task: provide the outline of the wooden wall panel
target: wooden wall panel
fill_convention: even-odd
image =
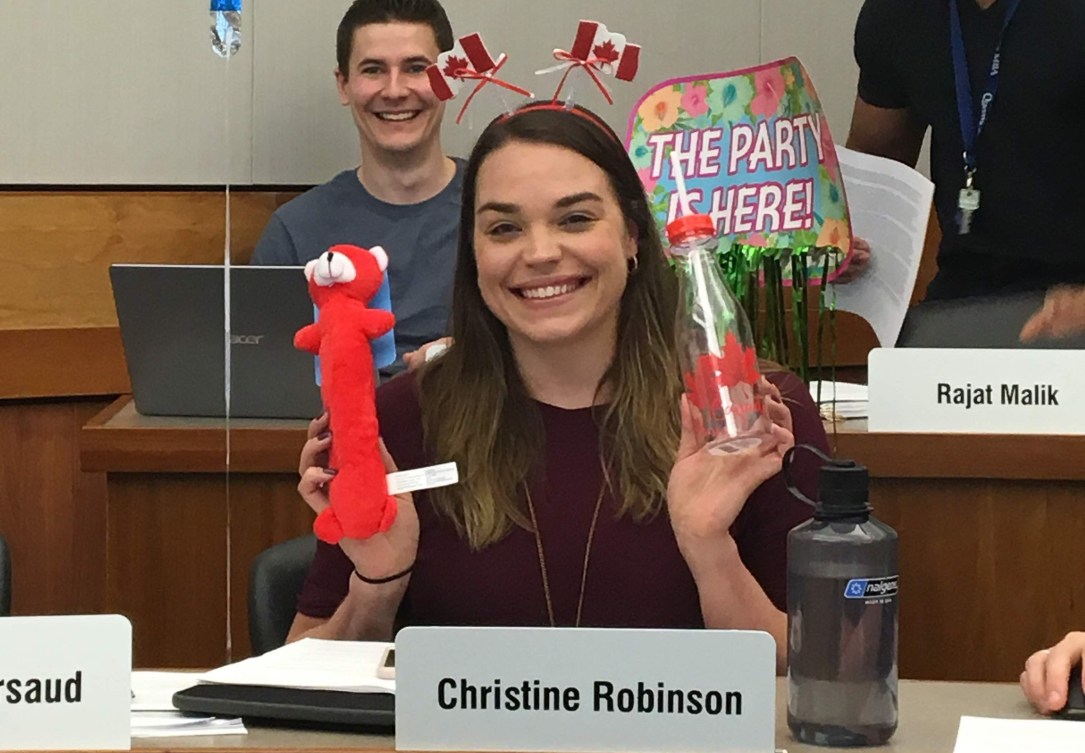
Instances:
[[[119,328],[111,327],[57,328],[10,330],[0,329],[0,362],[6,366],[0,370],[0,399],[119,394],[131,392]]]
[[[78,439],[81,426],[107,404],[100,400],[58,400],[40,403],[16,401],[0,402],[0,531],[11,547],[13,571],[13,614],[89,613],[103,611],[106,554],[105,525],[107,496],[105,474],[81,472]]]
[[[133,625],[133,667],[212,667],[226,662],[226,476],[150,474],[113,474],[109,480],[107,610],[127,615]]]
[[[0,345],[0,399],[13,398],[116,394],[129,389],[108,275],[109,264],[120,262],[165,263],[223,263],[224,199],[223,191],[0,191]],[[297,193],[236,191],[232,195],[232,262],[246,263],[273,210]]]
[[[1085,437],[1078,435],[1044,435],[909,433],[868,432],[867,419],[856,419],[827,424],[826,429],[834,455],[857,460],[867,466],[872,477],[883,479],[947,479],[1067,481],[1085,482]]]
[[[109,482],[108,609],[127,615],[134,625],[134,666],[177,667],[209,667],[248,656],[251,650],[248,638],[247,595],[250,562],[263,549],[312,530],[312,514],[295,494],[296,476],[280,474],[145,474],[111,473]],[[227,644],[227,632],[232,636],[232,651]]]
[[[0,301],[0,329],[107,327],[116,325],[108,274],[109,264],[119,262],[180,263],[223,263],[224,198],[223,191],[78,191],[32,192],[0,192]],[[232,243],[234,263],[245,263],[274,208],[295,194],[270,192],[233,192],[232,197]]]
[[[1085,521],[1085,484],[1074,482],[985,481],[954,479],[921,480],[874,479],[870,496],[877,515],[896,529],[901,536],[900,671],[902,678],[1015,681],[1031,652],[1059,640],[1067,631],[1085,626]]]
[[[296,492],[297,477],[296,473],[278,475],[268,474],[235,476],[231,492],[231,511],[230,524],[232,545],[230,555],[231,568],[230,579],[233,602],[231,606],[233,660],[251,655],[251,645],[248,635],[248,618],[247,599],[251,565],[256,556],[271,545],[311,532],[314,515]]]

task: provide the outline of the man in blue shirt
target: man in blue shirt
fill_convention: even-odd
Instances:
[[[452,29],[438,0],[354,0],[338,26],[336,81],[341,104],[349,108],[359,135],[361,166],[344,172],[280,207],[273,215],[254,251],[251,263],[262,265],[303,265],[336,243],[383,247],[389,255],[388,275],[396,324],[396,363],[381,372],[385,377],[403,368],[403,356],[444,335],[447,324],[456,251],[463,163],[445,155],[439,138],[444,106],[432,92],[425,69],[453,45]]]

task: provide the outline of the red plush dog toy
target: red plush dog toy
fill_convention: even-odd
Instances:
[[[390,528],[397,513],[396,499],[388,493],[386,471],[379,449],[379,437],[375,401],[375,373],[370,341],[391,330],[395,320],[390,312],[366,307],[381,286],[388,258],[380,246],[367,250],[353,245],[336,245],[304,267],[311,296],[319,311],[318,321],[297,331],[294,346],[321,357],[323,403],[330,414],[331,445],[329,467],[338,472],[329,485],[330,506],[319,514],[313,526],[317,538],[334,545],[343,537],[366,538]]]

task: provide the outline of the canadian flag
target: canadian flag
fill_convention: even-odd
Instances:
[[[433,92],[442,101],[450,100],[459,92],[464,80],[463,73],[483,73],[495,69],[496,63],[477,32],[459,38],[452,49],[439,55],[436,63],[427,67],[427,72]]]
[[[575,40],[570,53],[572,57],[582,61],[593,60],[598,61],[603,72],[615,75],[618,80],[631,81],[635,77],[639,64],[640,46],[633,44],[628,44],[624,35],[610,32],[604,24],[588,20],[580,20]]]

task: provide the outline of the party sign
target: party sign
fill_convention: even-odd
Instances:
[[[806,255],[812,272],[821,269],[827,251],[835,263],[851,251],[851,229],[843,183],[829,127],[809,75],[794,57],[734,72],[700,75],[666,81],[651,89],[633,108],[627,136],[628,149],[646,190],[654,216],[661,227],[681,213],[675,167],[686,187],[691,211],[709,214],[716,222],[718,233],[733,246],[752,247],[767,255],[783,253]]]

